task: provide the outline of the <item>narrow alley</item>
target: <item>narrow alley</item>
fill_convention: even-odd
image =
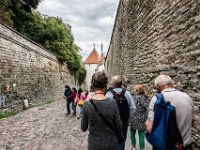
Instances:
[[[87,132],[83,133],[80,129],[80,120],[75,117],[71,115],[67,116],[65,114],[65,100],[60,100],[50,104],[32,108],[22,112],[14,116],[0,120],[0,133],[1,137],[0,144],[0,150],[87,150]],[[131,146],[130,141],[129,134],[128,136],[126,146],[126,150],[129,150]],[[149,150],[152,148],[148,143],[145,150]]]

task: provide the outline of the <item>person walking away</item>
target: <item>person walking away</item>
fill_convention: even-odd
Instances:
[[[79,87],[78,94],[78,104],[80,109],[79,114],[77,118],[79,119],[82,115],[82,111],[83,105],[85,101],[85,94],[84,94],[82,89],[80,88]]]
[[[133,91],[133,99],[137,108],[137,110],[132,118],[131,116],[129,120],[130,128],[130,135],[132,146],[131,150],[136,150],[136,138],[135,136],[137,130],[139,137],[139,142],[140,150],[143,150],[145,147],[145,138],[144,134],[145,128],[145,122],[147,118],[147,108],[149,105],[149,101],[147,93],[145,89],[141,84],[138,84],[132,87]]]
[[[76,112],[77,98],[77,92],[76,88],[72,88],[72,104],[73,116],[76,116]]]
[[[110,84],[109,87],[107,87],[105,91],[105,96],[107,92],[112,90],[113,88]]]
[[[108,80],[105,73],[101,72],[97,72],[93,74],[91,83],[93,88],[95,92],[95,94],[91,99],[91,100],[85,102],[83,106],[83,113],[81,123],[81,128],[83,132],[89,130],[88,141],[88,150],[119,150],[119,142],[117,137],[115,133],[101,117],[99,114],[100,112],[104,117],[116,131],[120,132],[122,127],[122,124],[120,119],[116,101],[112,98],[104,96],[104,93]],[[98,110],[98,114],[91,102],[92,100],[94,104]]]
[[[125,139],[125,141],[124,142],[120,144],[120,150],[124,150],[125,146],[126,136],[127,138],[128,123],[129,117],[133,117],[134,114],[136,110],[136,107],[132,97],[129,91],[128,91],[123,88],[122,89],[122,84],[123,80],[122,80],[121,76],[117,75],[113,77],[112,76],[111,83],[112,90],[109,90],[106,94],[107,97],[114,98],[116,100],[120,116],[122,123],[122,133]]]
[[[67,111],[67,113],[65,114],[69,115],[70,113],[70,105],[72,101],[71,97],[72,99],[71,95],[72,97],[72,91],[69,85],[65,85],[65,90],[64,95],[66,99]]]
[[[191,132],[192,124],[194,116],[194,105],[192,100],[190,97],[190,96],[183,92],[176,90],[174,87],[172,79],[167,75],[166,75],[162,74],[164,75],[159,75],[155,80],[155,87],[159,93],[160,91],[163,95],[165,100],[168,101],[175,107],[176,111],[176,120],[179,131],[182,137],[184,146],[184,150],[192,150],[191,142],[192,142]],[[156,97],[154,96],[151,101],[149,107],[149,109],[148,118],[145,124],[146,124],[146,129],[148,133],[151,133],[154,117],[154,106],[156,99]]]
[[[91,96],[89,94],[88,89],[85,93],[85,101],[89,101],[91,98]]]

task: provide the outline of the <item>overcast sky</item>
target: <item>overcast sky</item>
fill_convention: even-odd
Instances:
[[[119,1],[120,0],[44,0],[39,4],[38,9],[42,14],[45,14],[49,16],[60,17],[64,20],[64,22],[69,24],[72,26],[72,30],[75,40],[76,44],[82,49],[81,53],[84,59],[86,58],[93,49],[93,43],[95,43],[97,49],[100,55],[100,50],[101,44],[102,42],[104,51],[105,53],[108,49],[112,32],[113,27],[116,13]]]

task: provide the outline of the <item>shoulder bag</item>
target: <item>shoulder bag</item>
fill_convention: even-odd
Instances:
[[[121,131],[118,131],[115,129],[114,128],[105,118],[99,111],[97,107],[93,101],[94,100],[90,100],[90,104],[91,103],[98,114],[107,125],[113,130],[116,135],[118,139],[119,143],[120,144],[124,142],[125,142],[124,136],[123,135]]]

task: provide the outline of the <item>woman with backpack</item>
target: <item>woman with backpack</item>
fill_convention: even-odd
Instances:
[[[135,135],[137,130],[138,132],[139,138],[139,142],[140,150],[143,150],[145,146],[145,137],[144,133],[145,129],[145,122],[147,118],[147,108],[149,105],[150,100],[148,98],[147,91],[146,93],[145,87],[139,84],[138,84],[134,86],[133,87],[133,99],[137,108],[137,111],[136,111],[134,116],[129,119],[130,129],[130,135],[132,146],[131,150],[136,150],[136,140]]]
[[[89,93],[87,89],[85,92],[85,101],[89,101],[91,99],[91,95],[90,97]]]
[[[79,114],[77,118],[79,119],[80,118],[82,114],[82,110],[85,100],[85,95],[82,89],[83,88],[79,88],[78,93],[78,104],[80,109]]]

